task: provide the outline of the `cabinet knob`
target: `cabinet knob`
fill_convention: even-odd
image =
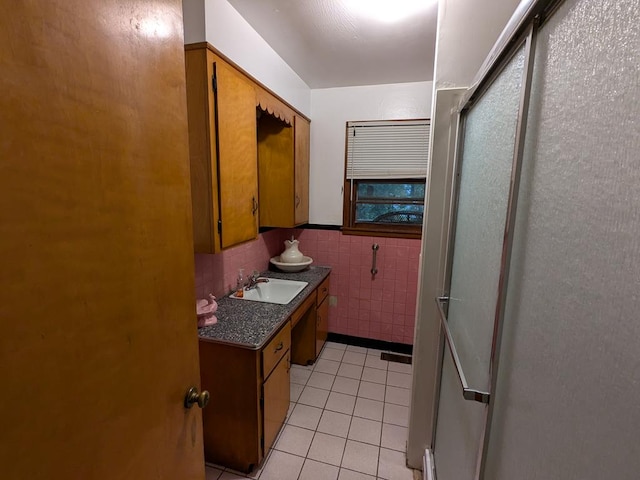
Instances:
[[[283,342],[280,342],[276,347],[274,352],[275,352],[279,351],[283,349]]]
[[[206,389],[199,393],[197,387],[191,387],[188,391],[185,397],[184,402],[184,407],[188,409],[192,408],[193,404],[197,404],[200,408],[204,408],[208,403],[210,399],[210,394]]]

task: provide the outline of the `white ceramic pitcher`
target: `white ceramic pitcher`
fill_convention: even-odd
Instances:
[[[284,240],[285,247],[285,251],[280,255],[280,261],[284,263],[299,263],[303,262],[303,254],[299,250],[299,241],[292,236],[291,240]]]

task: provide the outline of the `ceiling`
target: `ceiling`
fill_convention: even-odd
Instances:
[[[425,81],[432,81],[435,47],[437,10],[437,0],[380,0],[229,0],[229,2],[302,79],[310,88],[317,88]],[[406,18],[391,22],[405,2],[414,2],[421,10]],[[370,17],[373,3],[394,6],[394,10],[386,12],[382,21]],[[366,11],[361,15],[351,7],[366,2]]]

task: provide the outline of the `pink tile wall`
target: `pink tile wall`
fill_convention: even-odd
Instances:
[[[259,235],[258,239],[227,250],[219,254],[195,254],[195,266],[196,294],[197,298],[205,298],[208,293],[212,293],[217,296],[222,296],[235,288],[239,269],[244,268],[245,276],[251,274],[253,270],[263,271],[268,269],[269,259],[281,253],[284,248],[283,243],[285,230],[272,230]]]
[[[299,248],[302,253],[314,259],[314,265],[327,265],[332,267],[330,295],[337,297],[337,306],[329,308],[329,332],[407,344],[413,344],[420,244],[420,240],[342,235],[340,231],[303,229],[275,229],[260,235],[258,239],[215,255],[195,254],[197,298],[204,298],[208,292],[220,297],[234,289],[239,268],[244,268],[246,275],[254,270],[263,271],[268,269],[270,258],[280,254],[284,248],[283,241],[293,234],[300,242]],[[380,245],[377,256],[378,273],[374,278],[370,274],[373,242]]]
[[[313,258],[316,265],[328,265],[332,267],[330,293],[338,298],[337,306],[329,309],[329,332],[413,345],[420,246],[421,240],[343,235],[338,231],[305,229],[293,231],[300,242],[299,247],[302,253]],[[377,255],[378,272],[373,278],[370,272],[372,264],[372,246],[375,242],[380,246]]]

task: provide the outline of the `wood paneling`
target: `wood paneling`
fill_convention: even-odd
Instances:
[[[216,148],[215,103],[212,87],[213,63],[208,61],[206,49],[186,50],[185,57],[187,92],[190,165],[193,223],[194,247],[196,252],[207,253],[219,252],[221,248],[217,228],[219,218],[217,156]]]
[[[0,407],[2,479],[58,480],[203,479],[201,410],[182,407],[187,388],[199,383],[192,244],[181,1],[68,0],[64,2],[2,2],[0,17],[0,254],[2,285],[0,289]]]
[[[223,249],[258,237],[258,192],[255,93],[253,84],[246,78],[218,57],[208,52],[209,57],[213,60],[217,82],[216,99],[216,111],[218,142],[218,157],[220,216],[222,223],[221,245]]]
[[[289,374],[291,333],[290,322],[287,321],[262,350],[252,350],[241,347],[200,340],[200,353],[202,386],[212,393],[211,403],[204,411],[204,450],[207,461],[247,473],[261,463],[269,447],[263,448],[261,439],[272,443],[285,419],[289,404]]]
[[[257,238],[258,232],[258,209],[256,118],[254,85],[243,75],[203,45],[200,49],[189,46],[185,51],[189,124],[189,139],[191,170],[194,247],[197,253],[219,253],[222,249]],[[214,92],[213,76],[217,87]]]
[[[328,307],[329,277],[327,277],[309,297],[296,310],[291,317],[292,330],[291,335],[291,360],[293,364],[306,365],[313,364],[322,350],[328,334]]]
[[[289,349],[291,341],[291,324],[287,321],[277,335],[263,348],[262,352],[263,378],[267,378],[274,367],[280,359]]]
[[[316,309],[315,304],[311,304],[307,308],[301,312],[299,320],[296,326],[292,331],[291,362],[295,364],[302,365],[309,365],[314,363],[317,356],[315,340],[316,336]]]
[[[274,227],[290,227],[294,225],[293,207],[294,195],[294,128],[287,125],[280,120],[266,113],[262,113],[258,122],[258,159],[260,203],[260,225]]]
[[[294,222],[297,226],[309,222],[309,179],[310,157],[310,124],[304,117],[295,116],[295,155],[294,218]]]
[[[278,98],[264,88],[256,84],[256,105],[262,110],[279,119],[288,125],[293,127],[294,119],[294,111]]]
[[[204,450],[207,461],[222,465],[241,471],[248,472],[263,459],[260,441],[262,426],[260,402],[262,379],[260,373],[260,352],[222,344],[200,341],[200,356],[202,388],[211,391],[210,405],[203,411],[204,435]]]
[[[330,277],[328,277],[318,286],[317,291],[317,304],[318,306],[324,301],[327,296],[329,292],[330,281]]]
[[[290,360],[289,353],[287,350],[286,354],[280,361],[263,385],[263,402],[264,406],[263,410],[264,426],[264,449],[265,455],[273,444],[277,435],[285,420],[290,403]]]
[[[316,351],[318,355],[323,347],[328,335],[328,326],[329,302],[326,298],[318,307],[316,314]]]
[[[316,303],[316,296],[317,288],[309,295],[290,317],[291,323],[291,327],[294,328],[297,324],[303,315],[311,306],[315,307]]]

